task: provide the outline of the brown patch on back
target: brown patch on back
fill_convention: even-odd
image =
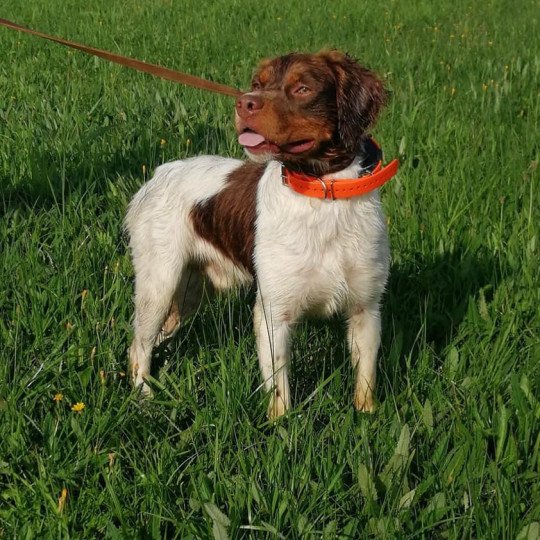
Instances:
[[[265,169],[265,164],[246,162],[229,174],[225,188],[208,200],[195,206],[190,213],[196,233],[211,244],[222,253],[236,264],[245,268],[253,275],[255,274],[253,258],[256,211],[256,197],[258,183]]]

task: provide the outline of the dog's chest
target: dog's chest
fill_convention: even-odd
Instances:
[[[350,304],[367,302],[377,278],[384,285],[388,254],[384,220],[377,194],[360,200],[322,201],[297,195],[281,185],[273,185],[267,190],[263,184],[259,190],[256,235],[255,263],[261,287],[271,291],[278,291],[278,296],[286,297],[301,305],[302,311],[319,315],[327,315],[344,309]]]

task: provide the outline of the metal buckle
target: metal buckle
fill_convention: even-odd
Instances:
[[[334,179],[330,180],[330,186],[328,187],[327,183],[322,178],[318,177],[315,178],[321,183],[321,184],[323,188],[323,199],[325,200],[329,199],[330,200],[335,200],[334,188],[334,184],[335,180]]]
[[[320,182],[323,189],[323,199],[326,199],[327,197],[327,187],[325,181],[318,177],[315,178]]]
[[[334,187],[335,179],[329,180],[329,184],[320,177],[313,177],[319,181],[323,189],[323,199],[326,200],[328,199],[333,201],[335,198]],[[290,187],[285,167],[283,163],[279,162],[280,164],[280,173],[282,185]],[[305,180],[310,180],[307,176]]]
[[[330,193],[331,197],[330,197],[333,202],[335,200],[334,187],[335,179],[332,179],[330,182]]]

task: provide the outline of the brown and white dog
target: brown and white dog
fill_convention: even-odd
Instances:
[[[271,394],[268,414],[271,419],[284,414],[290,405],[288,374],[290,333],[296,322],[306,313],[327,316],[340,311],[348,317],[348,338],[355,374],[354,406],[361,411],[371,411],[374,405],[373,393],[381,329],[379,305],[389,271],[389,248],[385,221],[377,189],[357,197],[334,200],[310,197],[292,189],[282,181],[283,170],[312,175],[318,181],[331,178],[333,186],[339,187],[340,179],[355,178],[372,170],[375,162],[373,144],[367,135],[387,97],[381,79],[342,52],[330,51],[314,54],[290,54],[262,62],[254,77],[250,91],[239,98],[236,104],[236,129],[251,162],[215,156],[201,156],[158,166],[153,178],[141,188],[130,203],[125,222],[129,237],[136,277],[134,336],[129,352],[131,373],[135,385],[150,393],[144,378],[149,375],[153,346],[174,335],[187,311],[200,300],[202,280],[208,280],[217,290],[255,282],[257,287],[254,322],[259,362],[265,387]]]

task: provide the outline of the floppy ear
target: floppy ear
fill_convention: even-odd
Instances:
[[[321,53],[332,68],[336,81],[336,100],[338,116],[338,134],[341,141],[347,150],[354,151],[358,150],[363,135],[375,121],[380,111],[387,100],[388,96],[383,84],[376,74],[363,67],[349,55],[336,51]]]

